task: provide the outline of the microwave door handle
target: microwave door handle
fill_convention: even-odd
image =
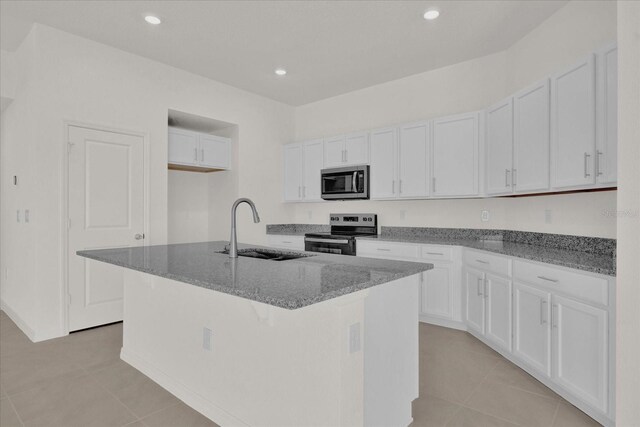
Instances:
[[[357,171],[353,173],[352,182],[352,184],[353,192],[356,193],[358,192],[357,187],[357,176],[358,172]]]

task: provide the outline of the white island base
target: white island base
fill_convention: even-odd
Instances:
[[[190,406],[222,426],[407,426],[412,422],[411,403],[418,395],[418,274],[294,310],[288,310],[164,278],[125,269],[123,360],[135,367]],[[210,336],[210,350],[205,348]]]

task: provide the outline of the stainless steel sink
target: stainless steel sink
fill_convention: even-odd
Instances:
[[[297,252],[258,248],[246,248],[237,250],[237,255],[240,257],[248,257],[274,261],[284,261],[314,256],[314,255]],[[229,254],[229,251],[226,247],[223,251],[219,251],[218,253]]]

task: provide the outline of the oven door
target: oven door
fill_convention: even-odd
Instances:
[[[369,199],[369,166],[351,167],[327,169],[322,170],[321,177],[322,198],[328,200],[357,199]]]
[[[334,254],[349,255],[355,255],[355,239],[349,238],[337,239],[314,237],[305,237],[305,251]]]

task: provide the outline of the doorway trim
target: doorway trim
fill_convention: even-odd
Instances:
[[[149,142],[149,133],[145,131],[123,129],[99,124],[63,119],[62,139],[60,159],[61,172],[60,177],[60,234],[61,238],[60,247],[60,292],[59,296],[60,312],[60,321],[62,336],[69,335],[69,258],[68,254],[69,246],[69,172],[68,149],[70,127],[76,127],[139,137],[143,138],[143,190],[144,194],[143,209],[143,231],[145,235],[142,246],[148,246],[149,226],[149,212],[150,177],[149,158],[150,149]]]

